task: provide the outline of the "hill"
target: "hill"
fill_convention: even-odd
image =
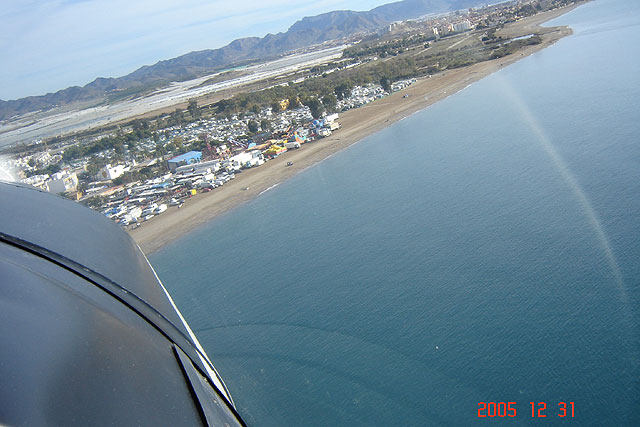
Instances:
[[[144,66],[125,76],[116,78],[98,78],[83,87],[75,86],[41,96],[32,96],[10,101],[0,100],[0,119],[5,119],[32,111],[43,110],[80,101],[91,101],[105,99],[110,96],[124,96],[142,92],[148,89],[160,87],[174,81],[184,81],[211,73],[238,62],[270,58],[286,52],[349,36],[360,32],[374,30],[392,22],[413,18],[432,13],[440,13],[482,5],[481,0],[405,0],[376,7],[369,11],[361,12],[345,10],[335,11],[301,19],[295,23],[285,33],[269,34],[261,38],[253,37],[238,39],[221,48],[190,52],[175,58],[161,61],[149,66]]]

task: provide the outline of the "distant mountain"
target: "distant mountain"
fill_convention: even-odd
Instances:
[[[352,35],[359,32],[377,29],[392,22],[418,17],[431,13],[440,13],[477,6],[487,3],[480,0],[405,0],[380,6],[365,12],[347,11],[335,11],[301,19],[292,25],[287,32],[267,35],[261,38],[253,37],[238,39],[221,48],[191,52],[172,59],[160,61],[150,66],[144,66],[125,76],[117,78],[98,78],[83,87],[76,86],[41,96],[34,96],[8,101],[0,100],[0,119],[6,119],[18,114],[47,109],[80,101],[89,101],[101,99],[109,95],[135,93],[149,88],[161,86],[172,81],[182,81],[208,74],[237,62],[267,58],[279,55],[285,52]]]

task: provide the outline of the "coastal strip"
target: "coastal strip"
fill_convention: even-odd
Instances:
[[[430,77],[420,78],[408,88],[358,108],[340,114],[341,129],[327,138],[302,145],[300,149],[291,151],[258,167],[245,170],[233,180],[212,192],[195,195],[180,208],[174,207],[138,228],[128,231],[146,255],[152,253],[217,217],[259,196],[294,175],[402,119],[428,107],[491,74],[519,60],[555,43],[559,39],[573,33],[569,27],[543,28],[542,43],[524,47],[515,53],[504,57],[438,73]],[[500,31],[507,35],[542,31],[540,25],[577,7],[581,3],[534,15],[506,26]]]

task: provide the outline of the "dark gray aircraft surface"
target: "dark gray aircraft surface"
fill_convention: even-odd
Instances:
[[[0,336],[2,340],[0,355],[0,425],[220,425],[229,426],[244,425],[223,382],[143,254],[129,236],[114,223],[100,214],[63,198],[20,184],[0,182]]]

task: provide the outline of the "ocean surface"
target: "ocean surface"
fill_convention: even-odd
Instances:
[[[241,414],[251,426],[470,425],[478,423],[568,425],[640,425],[639,312],[640,260],[640,1],[596,0],[549,23],[573,27],[575,34],[368,138],[300,174],[152,255],[150,260],[228,385]],[[516,417],[478,418],[479,402],[515,402]],[[566,402],[568,418],[560,418],[561,402]]]

